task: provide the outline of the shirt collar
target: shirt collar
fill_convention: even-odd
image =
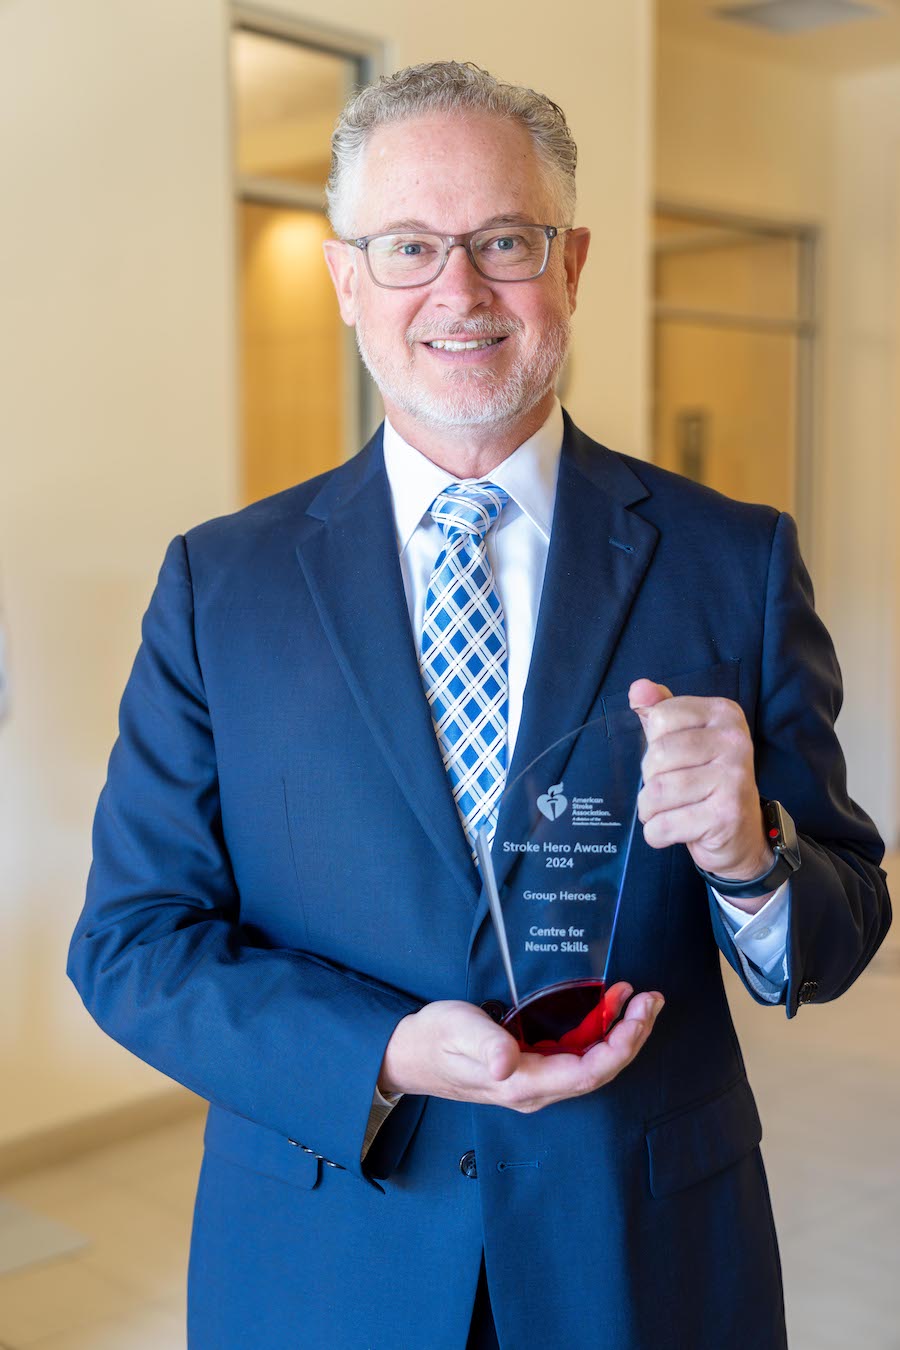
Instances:
[[[563,436],[563,420],[560,402],[555,398],[550,413],[544,424],[492,472],[490,480],[503,489],[548,541],[550,536]],[[393,505],[399,552],[403,553],[434,499],[450,483],[459,481],[405,441],[386,417],[384,424],[383,454]]]

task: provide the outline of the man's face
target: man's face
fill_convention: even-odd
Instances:
[[[331,241],[325,248],[345,322],[354,326],[361,355],[381,392],[389,417],[397,408],[432,428],[511,424],[528,413],[552,388],[565,357],[579,274],[587,249],[588,231],[577,231],[554,239],[545,275],[527,282],[492,281],[476,273],[463,248],[453,248],[440,277],[427,285],[390,290],[374,285],[360,250]],[[524,127],[497,117],[432,115],[376,129],[367,146],[354,208],[354,237],[405,229],[424,229],[444,234],[460,234],[496,223],[561,224],[531,139]],[[498,338],[491,346],[459,352],[436,349],[430,343],[445,338]]]

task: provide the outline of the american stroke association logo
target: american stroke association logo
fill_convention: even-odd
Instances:
[[[548,788],[547,792],[537,798],[537,807],[547,819],[553,821],[559,818],[565,811],[568,805],[568,800],[563,794],[563,783],[561,782]]]

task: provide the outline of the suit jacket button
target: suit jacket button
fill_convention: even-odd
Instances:
[[[814,1000],[818,991],[818,983],[814,980],[809,980],[802,983],[799,993],[799,1004],[805,1004],[812,1003]]]
[[[476,1157],[473,1150],[469,1150],[460,1158],[459,1165],[459,1169],[464,1176],[470,1179],[477,1179]]]
[[[498,1000],[489,999],[481,1003],[481,1009],[495,1022],[500,1024],[506,1012],[505,1006]]]

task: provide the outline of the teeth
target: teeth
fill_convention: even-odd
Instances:
[[[453,351],[473,350],[494,345],[502,339],[499,338],[484,339],[467,341],[439,340],[432,341],[428,345],[435,349]]]

